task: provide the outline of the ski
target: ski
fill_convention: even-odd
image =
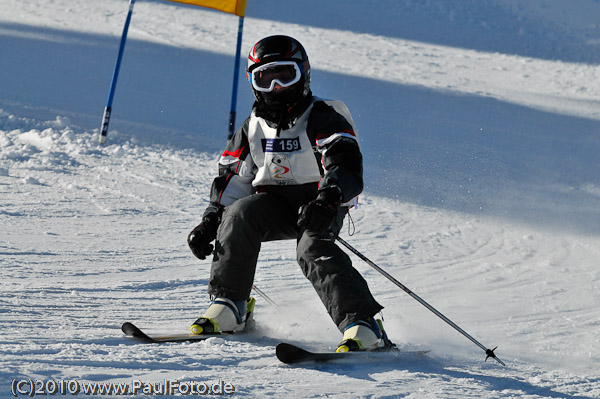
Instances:
[[[288,364],[293,364],[307,362],[326,362],[357,357],[372,357],[379,353],[390,353],[407,354],[415,356],[424,356],[430,351],[426,350],[413,350],[407,351],[399,349],[395,347],[387,347],[372,351],[331,352],[312,352],[292,344],[284,343],[279,343],[276,347],[276,357],[282,362]]]
[[[178,342],[201,341],[214,337],[225,335],[231,335],[229,334],[221,334],[199,335],[188,333],[190,334],[175,334],[160,336],[149,335],[133,324],[129,322],[125,322],[122,326],[121,329],[125,334],[143,343],[159,343]]]

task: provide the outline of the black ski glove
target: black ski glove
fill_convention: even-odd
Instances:
[[[330,228],[334,221],[340,205],[341,197],[341,193],[338,187],[332,186],[320,191],[317,198],[299,208],[298,226],[307,228],[306,229],[320,234],[325,232]]]
[[[188,236],[188,244],[193,254],[199,259],[203,260],[212,253],[214,248],[211,242],[216,239],[217,231],[219,224],[219,216],[215,213],[209,213],[204,216],[202,222],[197,227],[192,230]]]

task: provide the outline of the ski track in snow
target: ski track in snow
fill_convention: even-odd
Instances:
[[[184,331],[209,303],[205,292],[210,264],[191,257],[184,239],[202,215],[218,154],[159,142],[128,132],[148,127],[135,120],[110,133],[108,146],[97,145],[97,130],[71,121],[72,109],[48,110],[38,98],[0,98],[12,111],[0,109],[0,327],[0,397],[10,397],[10,381],[16,378],[156,382],[174,379],[213,383],[223,379],[236,387],[235,396],[302,398],[318,397],[439,398],[600,398],[600,282],[598,234],[529,224],[491,215],[455,211],[381,197],[367,192],[361,196],[359,208],[351,212],[356,232],[352,237],[345,228],[342,237],[488,347],[500,346],[495,353],[508,364],[504,369],[491,360],[483,362],[485,354],[353,255],[353,260],[384,307],[383,316],[391,339],[401,347],[430,349],[428,356],[386,355],[379,360],[299,366],[282,365],[274,356],[275,343],[287,340],[314,349],[333,348],[341,338],[295,261],[294,242],[264,243],[255,283],[286,310],[280,313],[257,296],[257,332],[196,343],[140,345],[122,336],[120,323],[130,320],[147,332]],[[493,98],[598,121],[598,65],[476,51],[375,35],[249,18],[244,50],[255,37],[284,28],[303,35],[311,47],[323,46],[312,63],[336,75],[364,73],[374,79]],[[42,41],[80,42],[84,38],[66,31],[119,35],[126,1],[32,1],[0,0],[0,36],[33,37]],[[225,15],[147,1],[137,5],[132,38],[230,55],[230,43],[213,38],[229,34],[236,20]],[[370,58],[378,62],[340,65],[333,56],[354,59],[366,40],[371,44]],[[580,187],[589,205],[600,196],[598,181],[591,179]],[[11,23],[62,30],[56,37]],[[196,19],[208,15],[213,19],[207,28]],[[64,92],[75,89],[63,75]],[[429,2],[431,7],[449,7],[446,3]],[[598,148],[599,141],[590,139],[589,147]],[[44,117],[49,112],[58,115],[54,120]],[[157,25],[156,13],[165,16]]]

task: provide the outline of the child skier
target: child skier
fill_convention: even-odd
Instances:
[[[335,243],[335,237],[340,230],[346,213],[363,188],[361,153],[354,123],[346,106],[340,101],[323,100],[313,96],[310,87],[311,70],[307,54],[299,41],[287,36],[271,36],[258,41],[248,55],[247,75],[256,99],[251,114],[228,142],[219,162],[219,172],[212,185],[209,205],[200,224],[189,234],[188,243],[195,257],[203,259],[214,253],[208,290],[214,299],[204,315],[193,324],[192,331],[198,334],[241,331],[252,316],[254,302],[250,297],[261,242],[288,239],[297,239],[297,260],[305,276],[309,279],[334,322],[344,335],[337,351],[368,350],[390,345],[380,321],[373,318],[383,308],[373,297],[364,279],[353,267],[350,259]]]

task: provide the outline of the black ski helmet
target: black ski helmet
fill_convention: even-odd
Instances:
[[[310,92],[310,65],[306,51],[299,41],[291,37],[283,35],[276,35],[263,38],[255,44],[249,52],[246,71],[248,79],[251,81],[250,75],[255,68],[268,63],[279,61],[293,61],[297,63],[301,73],[301,77],[299,81],[292,86],[280,92],[271,91],[271,92],[258,91],[253,87],[254,94],[258,102],[262,102],[272,108],[289,107],[303,98],[308,96]]]

